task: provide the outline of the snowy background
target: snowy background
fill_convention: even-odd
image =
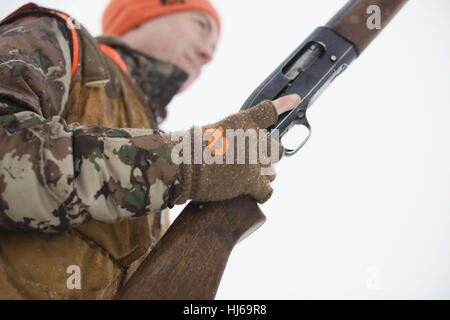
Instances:
[[[233,250],[216,299],[450,299],[450,2],[446,0],[425,1],[410,1],[388,27],[331,87],[321,96],[308,113],[313,132],[312,138],[296,156],[283,159],[279,165],[272,198],[261,207],[268,221],[258,230]],[[170,131],[213,122],[237,111],[250,94],[317,26],[325,24],[346,1],[326,0],[315,1],[289,0],[215,0],[215,4],[223,20],[222,36],[215,58],[192,88],[175,98],[169,107],[169,118],[162,128]],[[101,34],[101,14],[108,0],[36,1],[40,5],[62,10],[77,18],[95,35]],[[27,1],[2,0],[0,14],[2,18]],[[172,212],[172,221],[184,207],[178,206]]]

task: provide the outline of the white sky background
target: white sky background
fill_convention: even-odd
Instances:
[[[296,156],[282,159],[274,185],[274,196],[261,207],[268,221],[232,251],[216,299],[385,299],[450,298],[450,196],[450,2],[445,0],[415,1],[409,2],[388,27],[349,68],[316,102],[308,114],[313,133],[311,139]],[[317,26],[324,25],[346,1],[328,0],[315,1],[287,0],[268,1],[256,0],[215,0],[223,21],[222,38],[214,61],[206,68],[200,80],[185,93],[175,98],[169,107],[169,119],[162,128],[171,131],[214,122],[238,111],[248,96]],[[36,1],[39,5],[65,10],[75,16],[96,36],[101,32],[100,16],[107,1]],[[2,18],[26,1],[3,1],[0,12]],[[183,205],[173,209],[173,219],[182,210]]]

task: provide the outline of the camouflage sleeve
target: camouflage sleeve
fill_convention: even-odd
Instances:
[[[171,162],[170,151],[158,130],[107,128],[91,125],[85,126],[75,123],[68,125],[62,117],[67,100],[70,83],[71,57],[63,25],[49,17],[31,17],[0,27],[0,152],[0,230],[37,230],[45,232],[59,232],[75,227],[92,219],[107,223],[113,223],[125,219],[138,217],[173,206],[180,194],[179,167]]]

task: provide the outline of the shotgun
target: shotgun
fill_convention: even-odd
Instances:
[[[266,219],[255,200],[245,195],[231,200],[205,203],[190,202],[177,218],[130,279],[118,292],[116,299],[214,299],[229,256],[234,246],[262,225]],[[309,134],[295,149],[286,149],[286,156],[292,156],[304,145],[311,135],[310,126],[305,113],[322,91],[357,58],[386,26],[408,0],[351,0],[323,27],[317,28],[250,96],[240,110],[244,110],[255,105],[265,99],[273,100],[286,94],[297,93],[302,97],[302,102],[298,107],[280,116],[277,123],[268,129],[269,135],[277,128],[280,139],[296,124],[308,128]]]

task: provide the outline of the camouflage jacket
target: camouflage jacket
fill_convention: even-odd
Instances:
[[[167,207],[172,207],[182,191],[178,168],[171,162],[168,147],[164,143],[159,130],[132,128],[110,128],[94,125],[66,122],[66,108],[72,87],[71,74],[71,56],[67,28],[63,23],[49,17],[28,17],[23,19],[0,26],[0,177],[0,230],[37,230],[45,232],[61,232],[83,224],[92,219],[109,224],[159,211]],[[118,43],[115,47],[125,62],[131,75],[140,88],[147,102],[146,109],[147,116],[162,121],[166,115],[165,107],[188,75],[173,65],[158,61]]]

